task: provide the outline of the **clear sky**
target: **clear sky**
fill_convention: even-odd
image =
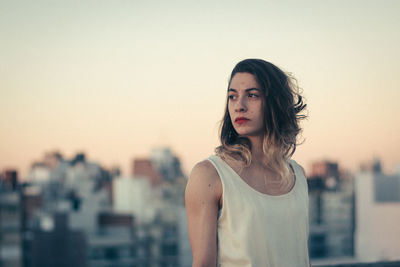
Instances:
[[[298,148],[293,158],[308,168],[312,161],[322,159],[337,160],[344,167],[355,171],[360,163],[379,155],[387,171],[400,162],[399,86],[400,82],[400,1],[335,0],[297,1],[96,1],[64,0],[32,1],[2,0],[0,6],[0,171],[7,167],[16,167],[25,175],[32,161],[41,159],[45,151],[57,149],[69,158],[79,151],[85,151],[89,159],[97,161],[107,167],[117,164],[128,174],[133,157],[147,156],[152,147],[164,145],[172,148],[182,160],[186,173],[198,161],[210,155],[218,142],[218,125],[223,113],[227,83],[232,68],[240,60],[247,58],[260,58],[270,61],[296,76],[301,86],[309,108],[309,119],[303,123],[305,143]]]

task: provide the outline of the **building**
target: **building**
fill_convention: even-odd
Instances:
[[[312,163],[311,170],[308,176],[308,182],[311,188],[311,189],[334,190],[339,185],[340,175],[338,163],[326,160],[318,161]]]
[[[120,177],[117,170],[113,170],[113,175],[94,162],[87,161],[83,153],[78,154],[70,160],[64,159],[60,153],[47,153],[43,159],[34,163],[29,175],[31,182],[23,186],[20,203],[22,247],[22,267],[39,266],[110,266],[175,266],[191,266],[190,246],[187,231],[186,215],[183,201],[186,179],[181,172],[179,160],[168,150],[163,150],[152,159],[140,159],[134,161],[134,177]],[[79,254],[78,249],[84,252]],[[45,254],[50,251],[52,255]]]
[[[356,223],[357,225],[355,238],[356,244],[356,257],[361,261],[373,261],[396,260],[400,260],[400,175],[386,175],[376,170],[378,169],[364,168],[355,175],[356,203],[357,210],[356,215]]]
[[[339,171],[338,163],[327,161],[320,161],[312,164],[312,169],[308,178],[309,189],[310,231],[309,249],[311,258],[327,258],[350,257],[354,256],[354,233],[355,229],[354,214],[355,209],[354,202],[354,189],[351,177],[344,177]]]
[[[154,220],[157,207],[157,194],[152,188],[150,181],[145,177],[116,177],[113,181],[114,211],[117,212],[129,214],[133,214],[137,220],[138,224],[142,224],[149,223]]]
[[[133,177],[143,177],[149,180],[150,183],[154,188],[162,183],[162,178],[159,172],[158,172],[153,164],[150,159],[146,159],[145,158],[141,159],[135,159],[133,162]]]
[[[50,265],[56,260],[41,254],[45,248],[54,246],[54,252],[58,260],[70,263],[72,262],[68,259],[62,257],[77,257],[75,263],[65,266],[86,266],[91,263],[90,254],[86,251],[93,251],[90,246],[98,240],[109,243],[116,239],[115,233],[107,235],[99,221],[98,215],[111,210],[111,186],[112,176],[97,163],[88,161],[83,153],[79,153],[72,160],[66,160],[58,153],[47,153],[42,161],[34,163],[30,172],[31,184],[27,184],[24,188],[22,196],[23,209],[22,230],[24,238],[23,247],[24,254],[23,261],[25,267],[34,266],[62,266],[57,264]],[[72,250],[62,253],[58,251],[58,247],[65,249],[61,243],[53,242],[54,237],[69,244]],[[84,254],[80,254],[73,249],[75,243],[77,247],[82,247]],[[65,219],[61,218],[58,214],[65,214]],[[63,231],[70,236],[65,238]]]
[[[184,206],[184,191],[186,183],[186,179],[181,170],[179,159],[167,148],[158,148],[152,150],[150,158],[135,159],[133,162],[133,176],[129,177],[117,177],[113,182],[114,210],[117,212],[130,213],[134,215],[137,220],[138,259],[142,260],[144,255],[147,266],[191,266],[192,261],[189,241],[187,229],[186,212]]]
[[[85,234],[81,231],[71,230],[68,226],[68,214],[55,213],[51,215],[40,217],[38,225],[32,229],[32,237],[30,241],[30,261],[24,267],[51,267],[55,266],[60,267],[71,267],[69,266],[83,267],[87,266],[87,245]]]
[[[154,148],[151,151],[150,159],[153,165],[160,174],[164,181],[172,182],[179,178],[183,176],[179,159],[176,155],[174,155],[170,148],[164,147]]]
[[[21,223],[22,220],[21,215],[22,203],[21,205],[20,189],[18,181],[18,174],[16,170],[6,170],[0,177],[0,266],[5,267],[22,267],[22,246]]]
[[[138,244],[136,236],[136,227],[134,217],[128,214],[121,214],[109,212],[98,213],[97,221],[98,225],[98,232],[89,239],[88,250],[88,258],[89,266],[97,267],[108,266],[142,266],[138,253]]]

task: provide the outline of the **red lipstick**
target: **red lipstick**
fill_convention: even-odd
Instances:
[[[244,117],[239,117],[235,119],[235,123],[240,124],[242,124],[248,121],[249,121],[249,119]]]

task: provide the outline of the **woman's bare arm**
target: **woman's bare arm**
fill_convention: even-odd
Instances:
[[[218,204],[222,194],[222,186],[217,172],[210,162],[204,161],[197,164],[193,169],[191,173],[186,187],[185,196],[185,204],[187,213],[189,237],[192,251],[193,261],[193,267],[208,266],[216,266],[217,256],[217,226]]]

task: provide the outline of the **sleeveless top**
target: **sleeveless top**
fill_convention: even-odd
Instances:
[[[295,175],[295,183],[290,192],[281,195],[275,196],[262,193],[256,190],[249,185],[224,161],[216,155],[212,155],[207,159],[213,164],[219,175],[222,185],[222,207],[218,218],[217,231],[217,266],[228,267],[309,267],[308,246],[309,223],[308,218],[308,190],[306,178],[295,160],[289,160]]]

